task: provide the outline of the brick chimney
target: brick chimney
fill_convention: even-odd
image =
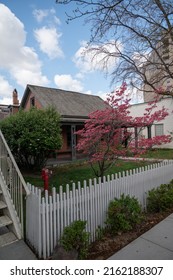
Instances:
[[[16,89],[14,89],[12,94],[13,104],[9,106],[10,110],[10,114],[16,114],[19,110],[19,106],[18,93]]]
[[[18,94],[17,90],[15,89],[14,88],[13,95],[13,105],[16,106],[17,105],[18,106],[19,105]]]

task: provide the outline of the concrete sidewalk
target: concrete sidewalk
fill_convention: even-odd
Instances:
[[[19,240],[19,241],[14,242],[8,245],[1,247],[0,248],[0,260],[37,260],[36,256],[34,254],[31,250],[23,240]]]
[[[172,214],[148,231],[132,242],[116,253],[109,258],[109,260],[173,260],[173,214]]]

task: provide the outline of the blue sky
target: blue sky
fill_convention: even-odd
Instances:
[[[61,5],[57,5],[54,0],[9,0],[5,1],[0,1],[0,36],[1,40],[0,45],[0,104],[11,104],[12,100],[11,98],[13,89],[16,88],[19,94],[20,101],[27,84],[33,84],[82,92],[90,94],[100,95],[103,99],[106,94],[111,91],[110,85],[111,77],[105,75],[102,70],[101,64],[91,60],[91,55],[87,55],[83,61],[82,57],[83,49],[90,36],[90,30],[89,25],[85,25],[82,19],[74,21],[69,24],[66,23],[66,17],[65,12],[70,12],[72,7]],[[110,60],[110,72],[114,62]]]

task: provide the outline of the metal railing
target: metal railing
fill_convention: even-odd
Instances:
[[[21,233],[22,238],[23,237],[24,231],[24,221],[23,200],[24,196],[29,196],[30,192],[22,175],[10,150],[10,149],[0,129],[0,174],[4,182],[7,189],[7,194],[8,194],[11,201],[13,207],[13,211],[15,211],[19,221]]]

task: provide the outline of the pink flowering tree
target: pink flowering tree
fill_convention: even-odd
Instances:
[[[167,110],[164,107],[160,110],[156,110],[157,106],[156,102],[150,103],[141,117],[134,117],[130,115],[130,99],[125,98],[126,84],[123,84],[119,89],[107,96],[106,105],[104,110],[98,110],[93,112],[89,115],[89,119],[85,123],[84,128],[76,133],[79,137],[77,148],[77,150],[85,154],[88,158],[92,168],[96,176],[103,178],[105,171],[113,165],[119,157],[126,156],[130,153],[137,155],[145,152],[154,145],[160,145],[164,143],[170,142],[170,135],[157,136],[149,139],[147,139],[141,136],[141,131],[148,126],[150,126],[154,123],[163,120],[168,114]]]

